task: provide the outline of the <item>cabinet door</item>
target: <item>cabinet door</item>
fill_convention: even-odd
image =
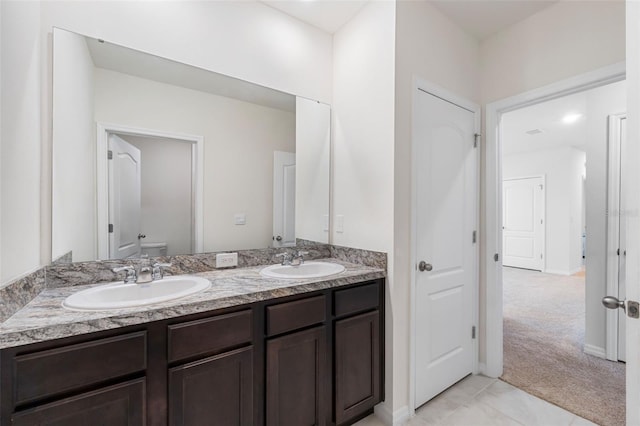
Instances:
[[[326,328],[322,326],[280,337],[268,341],[266,347],[267,362],[266,373],[266,396],[267,426],[298,426],[325,425],[326,412],[325,391],[325,382],[327,378],[326,355]]]
[[[380,337],[379,310],[337,321],[335,325],[335,409],[336,423],[340,424],[359,415],[364,413],[380,401]]]
[[[251,426],[253,422],[253,352],[252,347],[247,347],[169,369],[169,425],[205,425],[228,426]]]
[[[115,426],[125,425],[134,426],[141,426],[146,423],[145,390],[145,380],[142,378],[117,385],[108,387],[27,410],[23,412],[17,413],[12,416],[12,425],[19,426],[25,425],[68,426],[81,426],[92,425]]]

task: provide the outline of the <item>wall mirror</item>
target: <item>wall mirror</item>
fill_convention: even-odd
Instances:
[[[328,243],[329,212],[330,106],[227,76],[56,28],[53,33],[53,113],[52,258],[81,261],[154,255],[170,255],[295,245],[297,239]]]

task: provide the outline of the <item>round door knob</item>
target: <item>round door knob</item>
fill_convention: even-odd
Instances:
[[[602,299],[602,303],[606,308],[611,309],[616,309],[620,308],[626,311],[625,306],[625,302],[618,299],[618,298],[611,296],[607,296]]]
[[[282,241],[282,237],[280,236],[276,236],[275,240],[279,242]]]
[[[432,265],[427,263],[424,261],[420,261],[418,265],[418,269],[422,272],[426,271],[430,271],[434,268],[433,267]]]

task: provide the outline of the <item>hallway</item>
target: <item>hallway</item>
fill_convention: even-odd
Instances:
[[[579,274],[571,276],[558,275],[505,267],[503,271],[504,311],[504,369],[503,380],[517,387],[601,425],[623,425],[625,417],[625,365],[586,355],[583,351],[585,327],[585,278]]]

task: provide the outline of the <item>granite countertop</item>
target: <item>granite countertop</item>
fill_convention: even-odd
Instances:
[[[342,273],[321,278],[297,279],[279,279],[263,277],[259,272],[264,266],[220,270],[191,274],[209,279],[213,283],[209,289],[191,296],[152,305],[115,310],[101,311],[71,311],[62,307],[62,301],[71,294],[92,286],[88,285],[45,289],[29,303],[0,325],[0,349],[133,325],[172,318],[181,316],[281,297],[352,284],[363,281],[385,277],[385,270],[342,261],[332,258],[323,260],[343,264],[346,269]]]

